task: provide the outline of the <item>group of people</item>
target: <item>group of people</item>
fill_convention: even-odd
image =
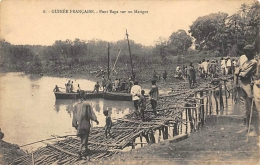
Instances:
[[[161,76],[157,74],[158,73],[154,70],[153,72],[152,79],[153,80],[157,81],[161,80]],[[165,69],[162,75],[163,81],[166,82],[168,75],[166,70]]]
[[[73,81],[69,80],[68,79],[68,83],[65,84],[66,93],[73,93],[74,91]]]
[[[67,93],[73,93],[74,92],[74,88],[73,81],[69,80],[68,81],[65,85],[66,94]],[[65,88],[60,87],[59,88],[56,84],[53,90],[53,92],[60,92],[60,88],[63,89]],[[81,88],[79,86],[78,84],[78,88]]]
[[[145,95],[145,91],[141,89],[141,87],[138,82],[139,81],[135,81],[134,84],[131,89],[132,101],[133,99],[135,110],[135,115],[137,118],[139,114],[141,115],[141,119],[144,121],[145,120],[144,111],[146,108],[147,99]],[[156,84],[156,80],[152,80],[151,82],[152,84],[151,88],[148,94],[150,95],[148,96],[152,107],[153,112],[155,116],[157,115],[157,111],[156,106],[157,108],[157,102],[159,99],[159,90],[157,85]]]
[[[204,78],[210,77],[215,78],[218,76],[218,61],[216,60],[211,60],[211,61],[203,59],[202,61],[199,61],[198,67],[198,71],[199,77]]]
[[[219,71],[224,75],[234,74],[234,82],[238,93],[239,101],[239,107],[245,109],[245,114],[244,116],[246,128],[240,131],[241,132],[245,130],[250,132],[249,128],[250,124],[254,125],[254,131],[249,134],[253,136],[259,136],[259,121],[260,99],[260,61],[257,61],[254,57],[255,53],[255,49],[253,45],[246,45],[244,48],[244,55],[240,56],[239,61],[232,60],[229,56],[225,58],[221,58],[220,65],[220,70],[218,64],[218,60],[203,60],[199,62],[198,69],[198,73],[199,77],[206,78],[209,76],[213,78],[217,77]],[[98,92],[102,87],[104,91],[121,91],[128,90],[132,96],[132,100],[135,108],[135,115],[136,117],[140,116],[143,121],[145,121],[145,111],[147,103],[147,98],[150,101],[154,115],[157,116],[157,103],[159,99],[159,90],[156,83],[158,79],[155,69],[153,73],[152,85],[147,96],[137,81],[134,81],[130,78],[128,82],[122,79],[116,79],[113,84],[110,78],[107,80],[103,75],[101,82],[101,86],[98,81],[95,85],[93,92]],[[90,104],[81,100],[74,105],[72,125],[77,130],[77,134],[81,139],[81,145],[79,155],[81,158],[84,146],[85,148],[85,154],[88,154],[88,138],[90,131],[91,123],[90,125],[90,120],[92,120],[99,124],[99,122]],[[178,64],[176,71],[178,73],[185,73],[185,76],[189,82],[191,88],[194,87],[194,83],[196,83],[196,70],[192,62],[187,66],[183,67],[183,72]],[[105,134],[106,137],[110,136],[110,130],[112,126],[112,121],[108,110],[104,110],[103,113],[106,117]],[[67,93],[73,92],[73,82],[69,80],[67,84],[65,84]],[[163,78],[165,82],[167,78],[167,73],[164,69]],[[60,91],[57,86],[53,89]],[[252,122],[250,123],[250,117]]]
[[[235,67],[236,65],[236,61],[235,59],[231,59],[230,56],[228,56],[224,58],[222,57],[220,61],[220,68],[218,65],[218,60],[211,60],[211,61],[203,59],[202,61],[199,61],[198,69],[199,77],[204,78],[210,77],[214,78],[218,77],[219,73],[221,72],[222,75],[230,75],[234,74]]]
[[[127,83],[126,80],[122,78],[116,78],[114,82],[109,78],[110,79],[106,79],[104,75],[103,74],[101,81],[101,85],[100,87],[99,82],[96,83],[94,87],[94,91],[98,92],[102,87],[104,93],[106,91],[110,92],[115,91],[115,92],[119,92],[121,91],[130,93],[130,90],[133,85],[133,81],[130,77]]]
[[[221,71],[223,75],[229,75],[234,74],[234,70],[236,65],[236,60],[234,59],[230,60],[232,59],[228,56],[225,58],[221,58]]]
[[[82,159],[82,156],[88,157],[90,150],[89,152],[88,145],[88,140],[90,132],[91,123],[90,120],[94,121],[98,126],[99,122],[96,116],[92,106],[87,102],[80,98],[78,102],[76,102],[73,106],[73,112],[72,125],[77,131],[77,136],[80,137],[81,141],[80,149],[78,153],[79,157],[79,159]],[[147,101],[147,99],[145,95],[145,91],[141,89],[141,87],[138,82],[139,81],[135,81],[133,86],[131,88],[131,94],[135,109],[135,114],[137,118],[139,114],[140,116],[141,114],[141,118],[144,122],[145,118],[145,115],[144,115],[146,107]],[[151,82],[152,84],[151,88],[149,92],[149,100],[150,100],[153,111],[154,114],[157,115],[157,109],[156,111],[157,103],[157,102],[159,98],[159,90],[157,85],[156,84],[156,80],[152,80]],[[103,113],[106,117],[105,134],[106,138],[111,137],[110,131],[112,126],[112,120],[108,110],[104,110]]]

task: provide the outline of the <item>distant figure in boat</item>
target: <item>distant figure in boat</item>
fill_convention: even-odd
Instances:
[[[156,84],[156,81],[154,80],[152,80],[152,86],[149,93],[151,105],[153,110],[154,114],[157,115],[156,109],[157,105],[157,102],[159,98],[159,92],[158,88]]]
[[[131,89],[134,84],[133,80],[130,78],[129,77],[128,86],[128,93],[131,93]]]
[[[99,92],[99,88],[100,88],[99,82],[96,82],[95,86],[94,87],[93,94],[96,90],[97,94]]]
[[[73,93],[74,91],[73,80],[70,85],[71,86],[70,89],[70,93]]]
[[[79,93],[80,97],[83,98],[84,98],[85,92],[84,90],[81,90],[79,83],[78,86],[77,93]]]
[[[114,82],[114,91],[119,91],[119,79],[116,78]]]
[[[111,92],[112,92],[113,86],[110,78],[108,81],[108,83],[106,89],[106,91]]]
[[[59,88],[61,88],[56,85],[55,86],[55,87],[53,90],[53,92],[60,92]]]
[[[126,81],[124,80],[121,84],[120,89],[122,90],[120,91],[125,91],[126,85]]]
[[[78,153],[79,155],[79,159],[83,158],[82,157],[82,155],[88,156],[89,152],[88,145],[88,140],[90,132],[90,126],[91,128],[90,120],[95,121],[98,126],[99,122],[100,121],[98,121],[94,111],[93,110],[90,104],[86,102],[83,102],[80,98],[78,103],[77,101],[73,106],[73,112],[72,125],[77,131],[77,136],[80,137],[81,141],[80,149]],[[85,152],[83,152],[83,148],[85,148]]]
[[[69,82],[65,84],[66,92],[66,93],[70,93],[71,89],[71,85],[70,80],[67,81]]]
[[[1,127],[0,130],[0,139],[1,141],[4,137],[4,133],[1,131]]]
[[[79,83],[78,86],[77,93],[80,93],[81,89]]]
[[[138,113],[138,105],[139,97],[141,94],[141,86],[137,85],[139,84],[138,81],[135,81],[134,83],[134,87],[133,85],[131,89],[132,101],[134,102],[135,112],[136,117]]]
[[[109,111],[108,110],[104,110],[103,113],[106,117],[105,133],[106,139],[109,135],[111,137],[110,131],[112,126],[112,120],[110,114],[109,116]]]
[[[144,112],[146,108],[146,100],[145,95],[144,97],[145,92],[146,91],[142,90],[141,93],[138,103],[139,108],[140,110],[142,121],[144,121]]]
[[[103,84],[101,84],[103,89],[103,93],[106,89],[107,83],[107,79],[106,81],[104,74],[102,77],[101,83]]]

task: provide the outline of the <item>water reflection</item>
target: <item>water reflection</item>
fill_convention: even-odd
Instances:
[[[0,76],[0,82],[1,86],[0,91],[1,96],[0,113],[0,123],[2,131],[5,133],[5,140],[11,143],[22,145],[48,138],[53,135],[75,134],[75,129],[71,126],[72,118],[72,113],[73,105],[76,100],[56,100],[53,91],[55,85],[61,86],[68,81],[66,78],[59,78],[25,74],[23,73],[2,73]],[[112,119],[120,118],[134,109],[132,102],[123,102],[109,101],[101,99],[92,99],[87,101],[92,105],[97,117],[100,122],[98,126],[101,127],[105,125],[105,117],[103,114],[103,109],[110,109]],[[73,79],[76,84],[80,84],[81,88],[85,90],[93,90],[94,82],[84,79]],[[44,144],[39,143],[27,147],[32,147],[35,149]],[[97,126],[94,121],[93,127]]]
[[[108,110],[111,115],[112,119],[114,119],[122,117],[126,114],[127,114],[133,111],[134,109],[132,102],[127,101],[123,101],[117,102],[119,101],[114,101],[99,99],[89,99],[91,100],[86,100],[86,102],[89,102],[93,108],[93,110],[97,113],[95,114],[99,114],[99,118],[101,118],[101,120],[105,120],[105,116],[102,116],[104,110]],[[71,115],[73,108],[73,104],[78,101],[76,100],[57,100],[55,101],[54,110],[58,113],[64,110],[71,116]]]

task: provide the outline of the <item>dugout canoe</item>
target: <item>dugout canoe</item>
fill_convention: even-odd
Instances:
[[[103,97],[103,98],[107,100],[122,101],[132,101],[132,95],[128,93],[116,92],[104,92]]]
[[[57,99],[76,99],[80,98],[80,97],[79,93],[72,93],[58,92],[54,92],[56,100]],[[103,98],[103,92],[95,93],[94,93],[87,91],[87,93],[85,93],[84,98],[85,99],[99,98]]]

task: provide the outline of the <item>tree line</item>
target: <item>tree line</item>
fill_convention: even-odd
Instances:
[[[155,46],[144,46],[135,42],[130,39],[130,44],[134,66],[137,68],[145,68],[151,64],[155,65],[170,64],[173,62],[173,56],[183,56],[196,52],[189,50],[194,43],[196,51],[202,51],[219,52],[215,55],[230,55],[237,56],[243,53],[242,50],[245,44],[252,44],[255,40],[259,32],[258,28],[260,20],[260,5],[257,1],[251,4],[242,4],[239,10],[234,14],[230,16],[225,13],[214,13],[197,18],[192,24],[188,32],[181,29],[173,33],[167,38],[160,37],[156,42]],[[60,72],[75,68],[80,69],[81,67],[97,69],[99,67],[106,68],[108,59],[108,42],[100,40],[93,40],[87,41],[76,38],[74,41],[68,39],[64,41],[58,40],[52,45],[48,46],[34,45],[13,45],[4,40],[0,40],[0,65],[2,67],[19,71],[25,71],[33,73],[56,72]],[[109,51],[111,58],[111,66],[113,69],[115,61],[118,61],[116,65],[127,70],[130,68],[130,58],[126,39],[119,41],[109,43],[110,47]]]

